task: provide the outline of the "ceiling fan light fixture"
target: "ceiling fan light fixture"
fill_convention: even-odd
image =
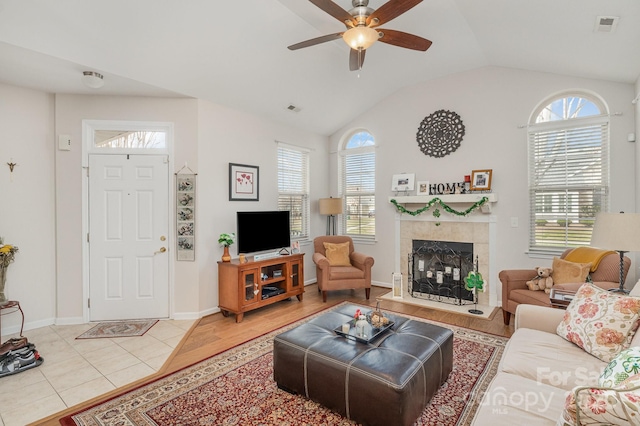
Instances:
[[[364,26],[357,26],[346,31],[343,35],[343,39],[350,48],[357,50],[365,50],[375,43],[378,40],[379,36],[378,32],[374,29]]]
[[[82,81],[87,87],[95,89],[101,88],[104,84],[103,75],[99,73],[91,71],[84,71],[83,74]]]

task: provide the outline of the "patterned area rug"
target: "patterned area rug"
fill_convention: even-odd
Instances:
[[[274,336],[326,312],[327,310],[281,328],[174,373],[168,375],[110,400],[62,419],[61,425],[194,425],[198,424],[235,425],[353,425],[356,424],[310,400],[278,389],[273,379],[273,360],[272,353]],[[416,423],[420,426],[435,425],[470,425],[484,392],[495,373],[506,343],[506,338],[440,323],[435,323],[454,330],[454,368],[447,381],[439,390]],[[417,321],[433,322],[408,315],[403,315]]]
[[[159,321],[157,320],[130,320],[126,321],[118,321],[102,322],[75,338],[78,339],[109,338],[122,337],[127,337],[142,336]]]

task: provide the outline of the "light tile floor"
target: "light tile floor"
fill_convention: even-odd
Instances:
[[[36,348],[45,361],[40,366],[12,375],[0,378],[0,426],[21,426],[40,419],[149,375],[159,370],[194,322],[193,320],[162,320],[155,324],[145,335],[138,337],[87,339],[76,340],[75,338],[97,324],[86,324],[66,326],[51,326],[30,330],[23,333]],[[2,341],[18,335],[2,336]]]

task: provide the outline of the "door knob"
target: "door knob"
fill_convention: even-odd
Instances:
[[[154,254],[163,253],[167,251],[168,250],[164,247],[161,247],[159,250],[159,251],[154,252]]]

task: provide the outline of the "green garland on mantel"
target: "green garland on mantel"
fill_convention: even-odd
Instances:
[[[395,199],[391,199],[390,202],[395,205],[396,209],[400,212],[415,216],[419,215],[431,208],[435,204],[439,204],[446,212],[459,216],[465,216],[477,209],[489,201],[488,197],[483,197],[478,201],[464,211],[460,211],[456,210],[444,203],[441,199],[436,197],[429,201],[424,207],[414,211],[409,210],[398,203]],[[433,212],[433,216],[436,218],[440,218],[440,211],[436,208]]]

